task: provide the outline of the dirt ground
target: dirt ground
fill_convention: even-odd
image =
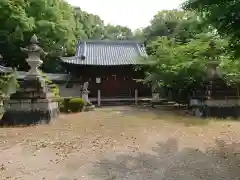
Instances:
[[[19,180],[111,180],[116,179],[143,180],[198,180],[202,179],[207,180],[240,180],[240,121],[195,119],[191,117],[185,117],[179,112],[167,109],[151,109],[139,107],[109,107],[96,109],[94,112],[87,112],[76,114],[66,115],[62,115],[49,125],[13,128],[0,128],[0,180]]]

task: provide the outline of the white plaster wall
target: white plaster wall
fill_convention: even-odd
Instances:
[[[63,97],[80,97],[80,84],[74,84],[72,88],[67,88],[66,89],[65,84],[57,84],[59,88],[60,92],[60,96]]]

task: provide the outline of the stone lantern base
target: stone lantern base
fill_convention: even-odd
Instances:
[[[45,84],[44,80],[38,77],[27,78],[22,82],[20,83],[20,87],[17,92],[11,95],[9,100],[4,100],[5,113],[0,121],[0,125],[20,125],[41,124],[45,124],[50,122],[54,118],[58,116],[59,112],[58,103],[56,99],[54,99],[53,94],[49,92],[48,88]]]
[[[240,99],[238,98],[236,89],[233,88],[228,86],[227,85],[223,79],[219,78],[215,78],[212,82],[206,82],[204,87],[207,87],[206,90],[201,90],[197,92],[195,96],[190,100],[189,107],[191,109],[192,115],[200,117],[209,117],[224,118],[231,117],[238,118],[240,115]]]

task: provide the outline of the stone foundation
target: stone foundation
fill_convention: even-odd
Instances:
[[[54,109],[52,110],[43,111],[39,110],[23,111],[6,111],[0,121],[0,126],[7,126],[20,125],[24,125],[41,124],[48,124],[54,118],[58,116],[59,112],[59,110],[58,109]]]
[[[235,118],[239,118],[240,116],[240,107],[226,107],[208,106],[194,106],[192,107],[191,108],[191,114],[194,116],[208,118],[212,117],[213,118],[229,118],[227,117]]]
[[[32,78],[27,78],[22,82],[19,83],[20,86],[16,93],[11,95],[9,100],[5,100],[4,103],[5,113],[0,121],[0,125],[4,126],[11,125],[21,125],[40,124],[44,124],[48,123],[59,114],[58,104],[57,100],[53,100],[53,94],[50,92],[43,79],[38,77],[30,77]]]
[[[192,112],[192,114],[195,116],[199,116],[196,114],[201,114],[201,117],[208,117],[225,118],[229,117],[236,118],[240,117],[240,100],[238,99],[227,99],[223,100],[217,99],[213,99],[203,100],[194,99],[190,100],[190,105]],[[200,113],[195,113],[198,112]]]
[[[18,100],[9,100],[4,102],[4,106],[6,111],[10,110],[19,110],[24,111],[37,110],[44,111],[48,110],[57,109],[58,107],[58,102],[50,99],[20,99]]]
[[[4,126],[15,125],[20,125],[41,124],[46,124],[50,122],[51,120],[59,115],[58,102],[50,101],[46,99],[40,99],[36,100],[12,100],[6,101],[4,105],[6,111],[0,121],[0,125]]]
[[[240,107],[206,107],[205,109],[204,116],[206,117],[210,117],[225,118],[229,117],[236,118],[240,117]]]
[[[37,35],[33,35],[30,41],[30,45],[25,48],[20,48],[23,52],[27,53],[28,57],[26,61],[30,67],[30,69],[27,74],[23,81],[19,81],[19,87],[15,93],[11,94],[10,99],[4,101],[5,113],[0,121],[0,125],[21,125],[40,124],[44,124],[48,123],[59,114],[58,103],[54,98],[54,96],[50,88],[47,84],[45,80],[42,76],[38,68],[42,65],[43,61],[40,59],[40,55],[42,54],[46,55],[42,48],[38,46],[38,40],[36,36]]]

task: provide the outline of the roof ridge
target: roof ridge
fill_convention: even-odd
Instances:
[[[0,65],[0,72],[12,72],[13,70],[13,68],[4,66],[2,65]]]
[[[79,44],[84,42],[87,43],[110,43],[114,44],[112,43],[127,44],[144,44],[144,43],[143,41],[133,40],[83,40],[81,41],[80,39]]]
[[[140,55],[143,56],[144,56],[139,46],[139,44],[136,44],[137,49]]]

